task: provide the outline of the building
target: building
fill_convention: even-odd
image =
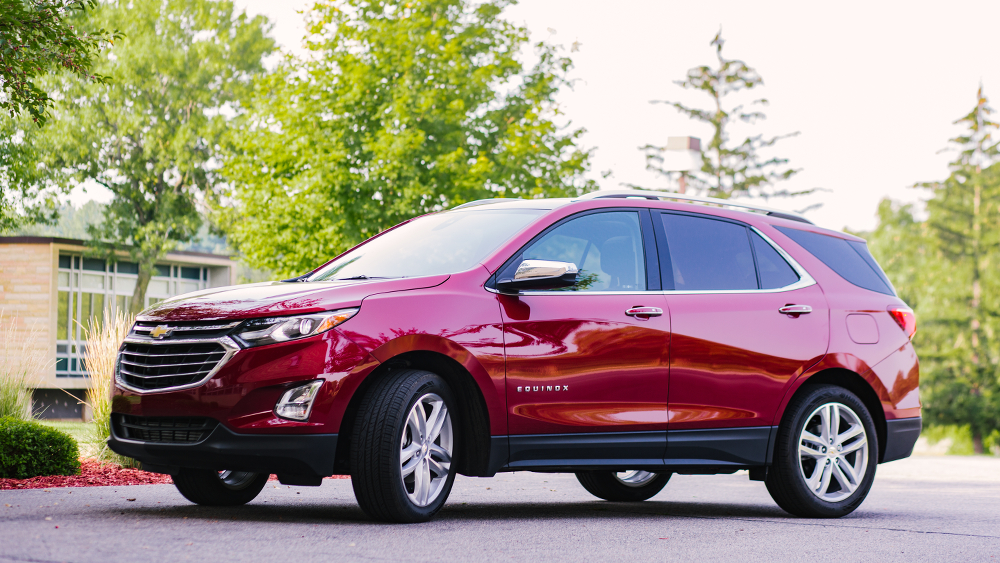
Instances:
[[[16,316],[18,334],[28,339],[28,352],[44,355],[46,368],[35,374],[34,407],[40,418],[77,419],[87,416],[78,399],[83,399],[90,383],[83,361],[86,355],[83,328],[93,319],[101,319],[105,309],[126,310],[137,280],[138,265],[128,261],[128,253],[121,251],[116,262],[86,257],[85,241],[47,237],[0,237],[0,305],[6,322]],[[229,256],[194,252],[170,252],[159,264],[147,288],[146,306],[178,294],[236,283],[236,264]]]

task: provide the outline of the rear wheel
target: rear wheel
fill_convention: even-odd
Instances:
[[[662,490],[671,477],[672,473],[657,473],[639,470],[621,471],[591,471],[577,472],[576,477],[583,487],[592,494],[605,500],[616,502],[638,502],[646,500],[654,496]]]
[[[172,480],[179,491],[185,498],[197,504],[211,506],[233,506],[245,504],[253,500],[260,492],[266,484],[269,475],[249,472],[204,470],[200,469],[181,469],[177,475],[172,476]]]
[[[429,520],[443,505],[450,493],[455,476],[454,461],[459,421],[454,420],[453,396],[446,382],[434,373],[417,370],[404,370],[386,377],[369,390],[360,407],[351,445],[351,467],[352,483],[359,505],[371,518],[389,522],[421,522]]]
[[[766,479],[767,489],[777,504],[788,513],[804,517],[839,517],[853,512],[865,499],[872,485],[877,467],[878,440],[871,414],[857,396],[843,388],[822,385],[793,400],[779,430],[775,446],[774,461]]]

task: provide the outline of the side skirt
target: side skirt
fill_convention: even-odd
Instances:
[[[509,436],[509,459],[498,471],[514,471],[521,470],[555,472],[561,471],[642,469],[696,474],[731,473],[739,469],[770,466],[777,427],[740,428],[631,432],[522,435]]]

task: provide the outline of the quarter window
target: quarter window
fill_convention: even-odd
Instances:
[[[799,276],[775,249],[756,233],[751,232],[761,289],[775,289],[785,287],[799,281]]]
[[[528,259],[550,260],[574,263],[579,269],[578,284],[563,291],[641,291],[646,290],[645,261],[638,213],[629,211],[588,214],[571,220],[557,227],[532,244],[514,261],[507,267],[500,277],[512,276],[522,261]]]

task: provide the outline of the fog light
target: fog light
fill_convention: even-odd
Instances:
[[[281,398],[276,404],[274,411],[277,416],[288,419],[300,421],[305,421],[309,418],[314,399],[323,383],[321,379],[288,390],[283,394]]]

